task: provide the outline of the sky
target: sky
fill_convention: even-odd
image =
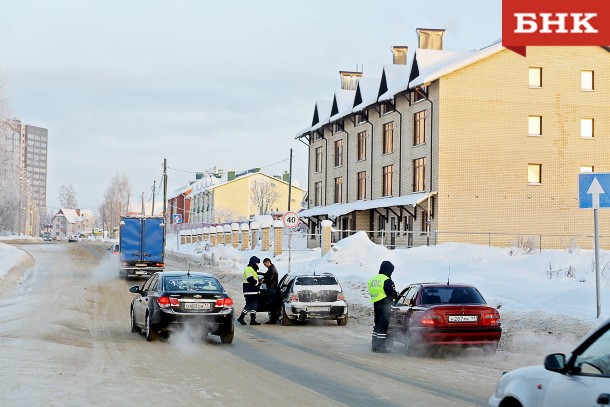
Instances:
[[[73,184],[80,208],[96,210],[114,174],[125,174],[131,181],[132,195],[151,200],[153,181],[158,185],[157,200],[162,199],[161,181],[163,158],[168,159],[168,196],[195,177],[195,172],[213,168],[241,170],[258,167],[272,176],[289,170],[289,151],[293,148],[293,180],[307,186],[307,146],[294,138],[298,131],[310,125],[316,99],[331,99],[340,85],[339,71],[362,68],[365,76],[380,76],[383,64],[392,63],[391,46],[409,45],[411,58],[416,46],[416,28],[446,28],[444,49],[473,50],[490,44],[501,37],[501,2],[497,0],[444,0],[432,2],[389,0],[382,3],[357,0],[260,1],[156,0],[54,0],[0,0],[0,23],[4,33],[0,38],[0,75],[5,75],[11,112],[25,123],[49,129],[47,206],[56,212],[60,185]]]

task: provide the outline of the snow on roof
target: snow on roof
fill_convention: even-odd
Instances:
[[[416,194],[405,195],[397,197],[393,197],[381,198],[373,200],[357,201],[349,203],[339,203],[320,207],[316,207],[302,211],[297,214],[301,217],[309,217],[322,215],[326,215],[330,217],[335,217],[347,214],[356,211],[369,210],[369,209],[390,207],[397,206],[414,206],[422,202],[428,198],[428,193],[414,193]]]
[[[56,216],[60,215],[60,213],[59,212],[61,212],[69,223],[76,223],[81,221],[81,218],[77,213],[75,209],[72,209],[62,208],[58,213]]]
[[[315,130],[329,123],[330,115],[331,117],[332,101],[330,100],[317,100],[315,108],[315,113],[317,116],[318,122],[314,125],[312,120],[312,126],[309,130]]]
[[[398,64],[392,64],[384,65],[382,77],[385,76],[387,91],[383,94],[379,96],[378,101],[382,101],[392,99],[397,94],[408,89],[411,70],[412,66],[412,62],[410,62],[406,65]]]
[[[336,114],[330,117],[330,123],[341,118],[350,113],[351,113],[354,101],[356,90],[339,89],[335,93],[333,104],[333,109],[336,102],[337,111]]]
[[[354,103],[358,103],[358,98],[360,98],[360,102],[358,105],[354,105],[352,112],[357,112],[377,102],[377,100],[381,78],[379,77],[362,77],[359,81],[354,102]]]
[[[423,85],[481,60],[497,53],[505,49],[500,42],[478,50],[465,52],[461,52],[441,50],[417,49],[415,57],[419,71],[419,76],[415,78],[410,82],[409,87],[412,88]]]
[[[226,181],[217,178],[213,176],[209,176],[203,178],[196,182],[190,185],[191,190],[186,197],[189,198],[195,195],[200,194],[204,192],[212,189],[217,186],[226,182]]]

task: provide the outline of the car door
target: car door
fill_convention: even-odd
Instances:
[[[544,397],[543,406],[547,407],[563,405],[569,405],[583,407],[605,405],[609,403],[598,401],[601,397],[609,398],[610,390],[610,328],[589,344],[585,344],[584,350],[580,347],[576,350],[571,374],[554,374],[546,387],[546,392]]]
[[[137,323],[141,325],[144,323],[145,313],[148,306],[148,300],[149,302],[148,293],[150,290],[151,285],[156,276],[156,274],[148,279],[143,285],[141,291],[141,297],[134,301],[134,315],[135,313]]]
[[[405,334],[407,330],[409,317],[412,312],[412,307],[415,296],[418,290],[418,286],[409,286],[400,293],[399,297],[391,307],[390,328],[396,336],[401,336]]]

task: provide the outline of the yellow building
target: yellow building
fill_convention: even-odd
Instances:
[[[394,63],[384,67],[378,80],[361,74],[350,76],[358,85],[344,79],[351,74],[342,72],[342,87],[331,101],[316,102],[312,124],[295,136],[309,145],[308,208],[300,214],[308,219],[310,234],[318,233],[321,220],[331,219],[344,236],[355,230],[366,230],[373,240],[391,247],[408,246],[450,241],[509,246],[522,239],[537,247],[562,248],[575,245],[590,248],[593,230],[593,211],[578,209],[577,177],[580,172],[610,172],[610,53],[607,47],[528,47],[525,58],[496,43],[480,50],[461,52],[442,50],[444,30],[418,30],[418,46],[410,60],[407,46],[393,47]],[[600,209],[600,234],[608,237],[601,243],[610,248],[610,213]],[[350,104],[345,95],[353,87]]]
[[[186,206],[189,210],[188,219],[190,223],[215,223],[234,222],[247,220],[256,215],[287,212],[288,208],[289,192],[289,183],[281,179],[258,172],[243,175],[226,182],[210,182],[206,178],[191,185],[190,190],[186,197],[188,202]],[[290,210],[297,211],[302,208],[301,204],[305,191],[299,187],[292,185],[290,196]]]

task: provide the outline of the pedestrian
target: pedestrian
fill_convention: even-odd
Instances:
[[[368,282],[368,287],[374,307],[374,325],[372,337],[372,352],[387,353],[391,352],[386,347],[386,339],[390,316],[392,301],[398,297],[398,293],[396,292],[394,283],[391,279],[391,275],[394,269],[394,265],[389,261],[383,261],[380,266],[379,273]]]
[[[279,319],[279,308],[278,285],[278,273],[276,268],[268,257],[263,260],[263,265],[268,268],[264,274],[263,281],[266,286],[269,320],[264,324],[275,324]]]
[[[254,255],[250,259],[248,264],[243,273],[243,292],[245,299],[245,306],[241,314],[237,320],[241,325],[247,325],[244,319],[246,315],[250,314],[250,325],[261,325],[256,320],[256,312],[258,304],[257,299],[259,292],[259,281],[257,272],[259,268],[260,259]]]

